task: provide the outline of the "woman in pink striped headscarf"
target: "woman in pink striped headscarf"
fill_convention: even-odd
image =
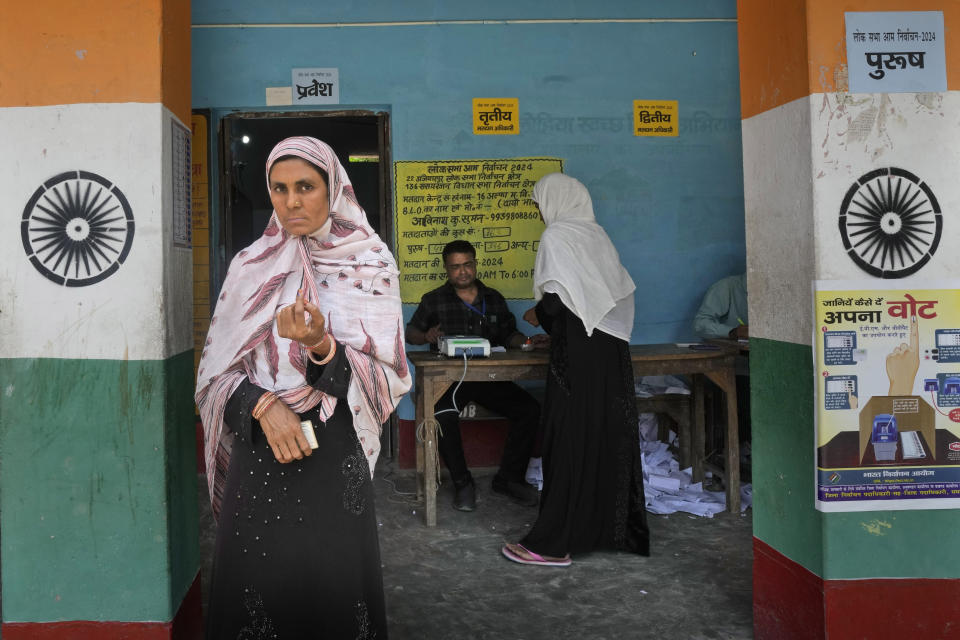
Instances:
[[[270,637],[290,638],[313,637],[387,638],[371,477],[379,450],[379,430],[411,384],[405,355],[396,263],[387,247],[368,224],[345,171],[330,146],[314,138],[297,137],[281,141],[269,155],[265,171],[274,212],[262,236],[233,259],[222,289],[199,366],[196,398],[204,426],[208,486],[218,526],[208,619],[207,638]]]

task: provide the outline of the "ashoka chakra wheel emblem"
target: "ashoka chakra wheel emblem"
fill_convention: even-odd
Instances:
[[[840,209],[839,226],[844,247],[850,257],[866,272],[881,278],[903,278],[919,270],[935,253],[941,236],[943,221],[940,208],[936,198],[926,183],[910,172],[891,167],[868,172],[849,188]]]
[[[27,256],[38,271],[51,281],[65,286],[78,287],[94,284],[116,272],[129,254],[134,234],[135,223],[129,203],[118,187],[103,177],[87,171],[70,171],[51,178],[35,191],[24,209],[21,225],[22,242]]]

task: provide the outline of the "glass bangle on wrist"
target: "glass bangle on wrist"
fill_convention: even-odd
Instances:
[[[315,350],[325,344],[328,340],[330,333],[325,331],[321,339],[315,344],[307,348],[311,351]]]
[[[335,340],[331,340],[331,346],[326,356],[322,359],[315,358],[312,349],[307,352],[308,357],[310,361],[317,365],[326,365],[334,356],[337,349],[337,343]]]
[[[263,414],[275,401],[279,399],[277,395],[273,391],[268,391],[262,395],[252,411],[251,414],[254,419],[259,420]]]

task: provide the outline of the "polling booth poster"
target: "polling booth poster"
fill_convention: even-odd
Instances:
[[[960,282],[933,282],[911,287],[898,282],[817,281],[814,293],[815,316],[816,454],[817,508],[823,511],[847,511],[956,508],[960,505]]]
[[[447,279],[442,259],[442,249],[451,240],[463,239],[472,243],[476,250],[477,278],[509,299],[532,299],[532,275],[540,236],[545,228],[532,197],[533,187],[540,178],[552,172],[562,172],[562,159],[530,158],[416,161],[395,162],[397,257],[400,274],[401,299],[405,303],[418,304],[424,294],[444,283]]]

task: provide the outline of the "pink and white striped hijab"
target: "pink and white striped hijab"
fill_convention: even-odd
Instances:
[[[323,169],[328,173],[330,206],[328,221],[310,236],[292,236],[282,228],[275,211],[262,236],[233,259],[219,297],[199,365],[195,397],[204,427],[206,470],[214,512],[218,514],[233,440],[232,433],[224,429],[223,414],[227,401],[244,377],[260,387],[276,392],[294,412],[302,413],[318,405],[324,421],[333,413],[338,399],[311,388],[306,382],[307,353],[299,343],[278,336],[275,321],[277,310],[294,302],[301,287],[325,315],[327,329],[345,349],[352,371],[347,397],[359,443],[365,452],[372,475],[380,447],[380,428],[411,384],[405,353],[398,270],[390,251],[369,225],[345,171],[333,150],[325,142],[305,136],[282,140],[270,153],[266,165],[268,188],[270,168],[282,156],[297,156]]]

